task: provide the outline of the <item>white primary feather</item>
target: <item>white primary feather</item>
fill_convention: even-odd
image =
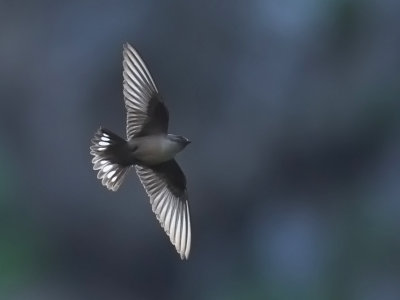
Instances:
[[[141,130],[144,123],[147,117],[147,110],[149,102],[152,97],[156,96],[158,92],[150,73],[145,64],[135,49],[127,42],[124,46],[123,55],[123,76],[124,80],[123,85],[123,91],[127,113],[127,137],[130,139]]]
[[[177,197],[169,190],[166,182],[161,178],[152,169],[137,165],[136,168],[137,173],[150,199],[152,209],[161,225],[169,237],[171,242],[175,247],[182,259],[188,259],[191,245],[191,234],[190,215],[186,190],[181,197]]]

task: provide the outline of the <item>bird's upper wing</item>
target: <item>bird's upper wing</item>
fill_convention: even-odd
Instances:
[[[127,138],[130,139],[134,136],[138,136],[161,133],[167,133],[169,116],[167,108],[161,100],[157,89],[149,71],[137,52],[129,43],[125,43],[123,53],[123,91],[126,109],[127,109]]]
[[[190,215],[188,203],[188,197],[186,187],[186,180],[184,174],[175,160],[171,160],[151,168],[138,165],[135,166],[138,175],[150,199],[153,211],[178,252],[182,259],[188,259],[191,245],[191,236]]]

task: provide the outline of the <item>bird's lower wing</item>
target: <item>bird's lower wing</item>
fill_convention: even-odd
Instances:
[[[136,165],[136,171],[150,199],[152,209],[160,223],[169,237],[171,242],[175,247],[182,259],[188,259],[191,245],[191,233],[190,216],[185,177],[175,160],[172,160],[152,168]]]

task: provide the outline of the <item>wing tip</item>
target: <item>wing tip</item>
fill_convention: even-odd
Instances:
[[[180,204],[183,206],[181,212],[182,216],[179,218],[182,226],[181,230],[179,234],[181,236],[175,237],[174,241],[171,240],[176,249],[176,250],[180,255],[181,260],[188,260],[191,248],[191,229],[190,218],[189,205],[187,200],[183,203]]]
[[[129,42],[125,42],[124,41],[123,46],[124,51],[125,49],[129,49],[129,47],[132,47]]]
[[[180,254],[180,257],[182,261],[187,261],[189,257],[184,254]]]
[[[123,52],[127,52],[127,51],[132,53],[134,54],[138,53],[137,52],[133,46],[128,42],[124,42],[126,43],[123,43]]]

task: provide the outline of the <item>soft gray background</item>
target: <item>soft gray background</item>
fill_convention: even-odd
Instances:
[[[389,300],[400,299],[400,101],[400,2],[393,0],[369,1],[294,1],[168,1],[2,1],[0,9],[0,299],[314,299]],[[170,131],[188,137],[194,142],[177,158],[187,175],[191,203],[193,234],[192,254],[188,262],[181,261],[154,217],[144,191],[133,171],[117,193],[108,192],[95,177],[89,153],[90,139],[100,125],[122,134],[126,128],[122,91],[122,44],[127,41],[137,48],[147,63],[170,111]]]

